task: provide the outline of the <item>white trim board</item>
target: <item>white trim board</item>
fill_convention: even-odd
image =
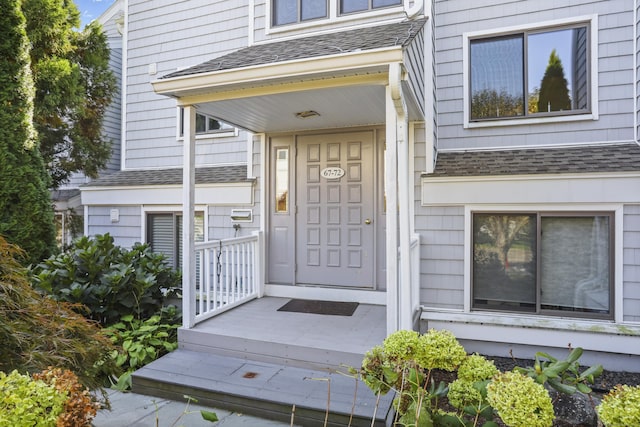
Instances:
[[[168,186],[109,187],[86,187],[81,190],[82,205],[131,205],[154,204],[169,205],[173,204],[182,205],[182,185],[172,185]],[[227,183],[203,185],[198,185],[195,190],[195,204],[232,205],[253,205],[253,181],[244,183]]]

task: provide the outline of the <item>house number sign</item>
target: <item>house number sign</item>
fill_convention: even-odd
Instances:
[[[326,167],[328,168],[324,168],[321,172],[321,176],[326,179],[339,179],[344,176],[345,172],[343,168],[337,167]]]

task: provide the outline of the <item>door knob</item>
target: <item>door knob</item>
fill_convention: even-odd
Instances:
[[[371,219],[368,218],[364,220],[365,224],[370,225],[372,223]]]

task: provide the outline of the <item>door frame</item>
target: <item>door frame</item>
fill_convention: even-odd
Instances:
[[[266,244],[266,283],[271,284],[298,287],[316,287],[324,289],[334,288],[339,290],[386,291],[386,258],[385,243],[386,223],[384,177],[384,165],[385,129],[381,126],[338,129],[266,135],[266,156],[265,202],[267,239]],[[372,254],[374,261],[373,282],[371,287],[353,287],[337,285],[318,285],[297,283],[295,265],[298,259],[296,237],[298,232],[296,215],[297,193],[299,189],[297,164],[298,144],[298,137],[312,135],[336,135],[361,132],[372,131],[373,153],[373,185],[374,191],[372,204],[374,220]],[[276,149],[289,147],[289,212],[284,215],[275,212],[275,177],[274,166]],[[287,249],[284,253],[277,248],[284,245],[285,240]],[[289,265],[284,263],[293,260]],[[284,223],[288,223],[288,231]],[[280,264],[274,265],[277,260]],[[280,241],[278,246],[276,239]]]

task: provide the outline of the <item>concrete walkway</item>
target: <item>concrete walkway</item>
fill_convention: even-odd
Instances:
[[[124,393],[113,390],[108,390],[108,395],[112,407],[112,411],[104,410],[99,411],[93,422],[93,427],[176,427],[180,426],[189,427],[219,426],[230,427],[285,427],[291,424],[258,418],[215,408],[211,408],[200,406],[196,403],[192,403],[187,406],[187,398],[183,403],[160,398],[131,393]],[[216,413],[219,421],[214,423],[204,420],[201,415],[200,410],[204,410]]]

